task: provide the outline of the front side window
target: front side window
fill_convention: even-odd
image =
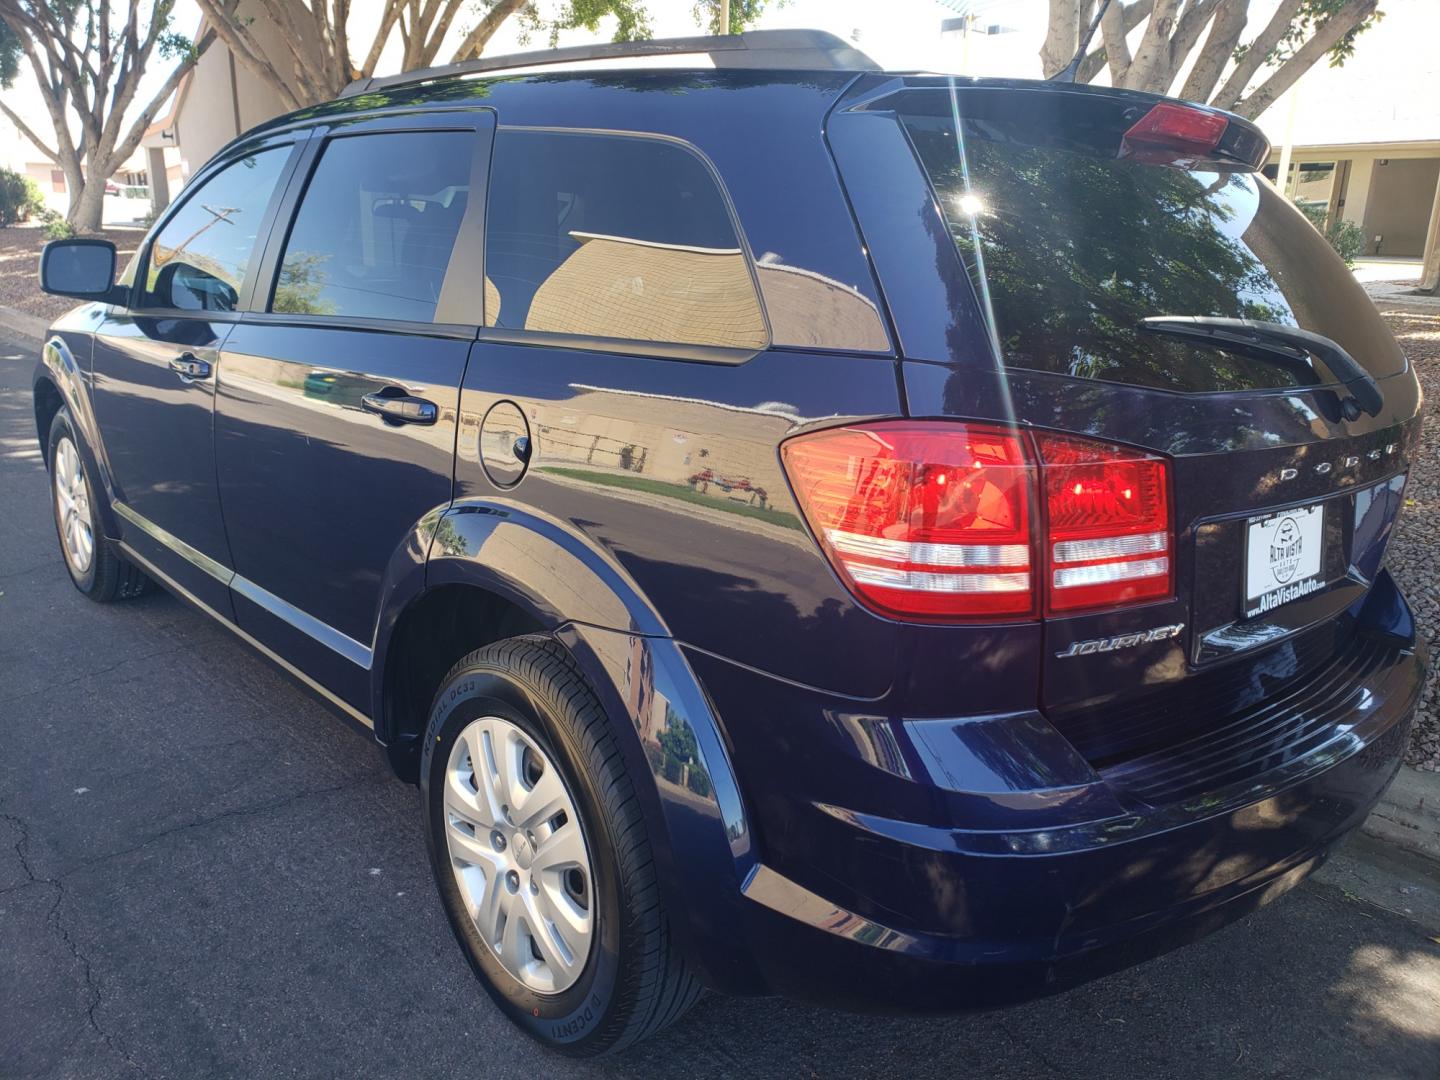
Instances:
[[[247,270],[255,258],[256,242],[264,215],[292,148],[285,147],[263,150],[232,162],[203,182],[164,225],[151,244],[140,306],[202,311],[235,311]]]
[[[467,205],[476,134],[469,132],[384,132],[333,138],[324,149],[302,199],[285,248],[270,308],[274,312],[310,315],[368,317],[420,322],[433,321],[450,258]]]
[[[749,266],[725,202],[710,172],[695,154],[671,142],[637,137],[511,130],[497,134],[487,214],[485,323],[498,328],[754,350],[766,347],[768,335]]]

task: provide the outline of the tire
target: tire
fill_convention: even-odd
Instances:
[[[140,569],[123,558],[100,526],[97,508],[104,495],[85,463],[82,444],[67,409],[62,408],[53,419],[49,432],[47,461],[50,467],[50,501],[63,561],[76,588],[89,599],[101,603],[138,596],[147,591],[151,583]]]
[[[678,1020],[699,998],[702,988],[673,944],[659,898],[653,862],[640,807],[606,716],[567,652],[549,637],[525,636],[494,643],[464,657],[446,676],[432,706],[421,761],[422,802],[431,864],[451,927],[474,971],[497,1005],[513,1022],[544,1045],[576,1058],[617,1052]],[[570,904],[549,922],[553,930],[564,924],[569,949],[533,935],[517,976],[510,915],[499,920],[504,929],[494,934],[497,907],[508,903],[521,920],[515,933],[523,939],[531,919]],[[583,848],[566,830],[572,823],[564,810],[527,839],[526,818],[554,805],[557,778],[577,815]],[[503,806],[499,827],[488,832],[469,818],[486,814],[486,792],[524,794],[520,807]],[[574,872],[549,869],[560,837],[567,852],[584,854],[585,891]],[[565,954],[581,963],[577,910],[589,921],[582,968],[565,968]],[[492,764],[507,757],[518,780],[509,785]],[[496,746],[519,747],[518,757],[495,753]],[[482,772],[492,777],[492,787],[482,788]],[[501,943],[492,948],[480,926]],[[547,808],[531,812],[531,799]]]

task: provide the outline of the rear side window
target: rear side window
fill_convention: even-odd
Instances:
[[[302,198],[281,259],[270,311],[295,314],[364,317],[423,322],[432,322],[467,202],[476,135],[469,132],[403,132],[345,136],[332,139],[324,148]]]
[[[234,311],[255,250],[257,236],[266,210],[292,148],[288,147],[264,150],[231,163],[204,181],[185,201],[154,238],[150,251],[140,306],[202,311]]]
[[[508,329],[755,350],[767,345],[767,332],[750,269],[724,199],[710,171],[695,154],[672,142],[636,137],[509,130],[497,133],[491,177],[486,232],[485,324]]]
[[[1206,161],[1149,164],[1126,152],[1119,137],[1135,117],[1127,112],[1117,128],[1108,114],[1115,106],[1071,94],[997,90],[949,92],[938,90],[912,96],[900,116],[935,190],[947,223],[983,300],[989,303],[1003,362],[1008,366],[1187,392],[1276,388],[1330,381],[1330,374],[1150,332],[1141,320],[1161,316],[1202,316],[1250,319],[1311,330],[1336,340],[1377,376],[1403,367],[1388,333],[1348,271],[1312,226],[1254,173]]]

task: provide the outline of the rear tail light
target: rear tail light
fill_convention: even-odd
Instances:
[[[1046,528],[1047,611],[1058,612],[1112,607],[1169,596],[1173,590],[1167,461],[1161,458],[1115,445],[1042,433],[1035,437],[1042,466]]]
[[[1208,154],[1218,146],[1229,124],[1225,116],[1202,108],[1172,103],[1161,103],[1154,106],[1124,133],[1122,144],[1125,151],[1144,160],[1151,160],[1158,153],[1162,160],[1174,156],[1165,152],[1200,156]]]
[[[801,507],[824,552],[849,589],[870,609],[893,617],[921,621],[1012,619],[1153,600],[1173,592],[1167,461],[1110,444],[1045,434],[1035,441],[1009,426],[941,421],[889,421],[817,431],[783,443],[782,460]]]
[[[1033,466],[1017,431],[988,425],[901,421],[825,430],[788,441],[782,447],[783,462],[808,520],[832,564],[861,601],[884,614],[935,620],[1032,615],[1037,611],[1032,564]]]

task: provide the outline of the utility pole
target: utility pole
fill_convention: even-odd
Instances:
[[[730,27],[730,0],[720,0],[720,28],[719,33],[728,35],[731,32]]]

